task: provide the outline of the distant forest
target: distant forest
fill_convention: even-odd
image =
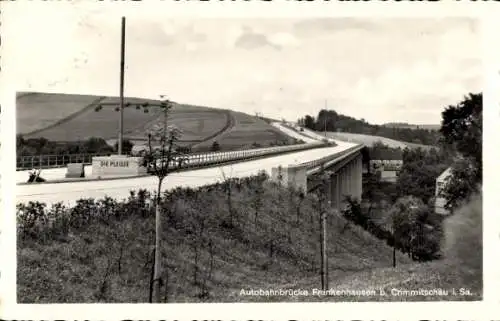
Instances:
[[[321,131],[344,132],[380,136],[405,142],[435,146],[438,145],[440,134],[438,130],[432,130],[424,128],[400,128],[388,126],[374,125],[367,122],[363,119],[359,120],[355,118],[339,114],[333,110],[323,110],[318,113],[317,117],[306,115],[298,120],[299,125],[303,126],[312,130]]]
[[[441,129],[439,124],[421,124],[419,125],[406,123],[404,122],[389,122],[391,123],[386,123],[381,126],[390,127],[401,128],[420,129],[424,129],[437,130]]]

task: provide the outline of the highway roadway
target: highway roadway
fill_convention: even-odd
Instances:
[[[306,143],[316,143],[321,140],[321,138],[317,139],[315,139],[309,135],[300,134],[300,133],[284,126],[280,123],[276,122],[270,124],[275,127],[281,131],[289,136],[293,137],[297,139],[302,140]],[[300,131],[300,127],[296,125],[290,124],[288,125],[292,127],[299,131]]]
[[[123,199],[128,197],[131,190],[146,189],[150,191],[155,191],[157,187],[157,178],[153,176],[146,177],[96,181],[16,185],[16,203],[26,203],[30,201],[39,201],[50,205],[59,202],[69,205],[75,204],[76,200],[83,198],[102,198],[106,196],[118,199]],[[178,187],[197,187],[223,181],[223,171],[227,177],[244,177],[257,174],[260,170],[264,170],[270,175],[273,167],[284,166],[303,163],[342,151],[357,144],[335,141],[337,146],[302,151],[244,162],[227,165],[170,174],[163,183],[162,191],[168,190]],[[66,168],[42,170],[42,177],[49,179],[57,179],[65,176]],[[17,182],[25,182],[28,176],[27,171],[19,171],[17,175]],[[91,175],[91,166],[85,166],[86,174]]]

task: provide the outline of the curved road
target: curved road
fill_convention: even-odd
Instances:
[[[40,201],[50,205],[58,202],[62,202],[68,205],[72,205],[80,198],[102,198],[106,196],[118,199],[123,199],[128,197],[131,190],[146,189],[154,192],[157,187],[157,178],[153,176],[146,177],[111,180],[65,183],[16,185],[16,203],[26,203],[30,201]],[[260,170],[264,170],[270,175],[273,167],[297,164],[313,160],[342,151],[355,145],[351,143],[336,141],[338,146],[315,149],[233,164],[184,172],[172,173],[164,180],[162,191],[178,187],[197,187],[223,181],[222,170],[227,177],[244,177],[257,174]],[[60,177],[65,174],[66,168],[43,171],[43,177],[48,178]],[[18,172],[17,182],[22,182],[26,181],[27,172]],[[91,166],[86,166],[86,173],[91,173]]]
[[[300,133],[282,125],[281,123],[275,122],[271,124],[271,125],[275,127],[284,133],[289,136],[297,139],[302,140],[306,143],[315,143],[322,140],[320,139],[322,138],[316,139],[315,139],[307,135],[301,134]],[[298,125],[297,127],[294,126],[298,131],[299,129]],[[294,125],[289,125],[292,126]]]

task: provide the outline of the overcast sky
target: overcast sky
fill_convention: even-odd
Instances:
[[[167,19],[134,17],[127,20],[126,69],[125,95],[156,99],[159,94],[166,94],[174,101],[236,110],[295,120],[306,113],[316,115],[328,100],[328,107],[341,113],[376,123],[392,122],[439,123],[442,109],[459,101],[468,93],[481,91],[481,47],[478,24],[472,19],[366,19],[362,18],[300,19]],[[7,44],[7,60],[15,71],[20,90],[119,95],[120,20],[103,14],[83,17],[71,12],[45,15],[29,12],[6,25],[9,31],[16,30],[16,41]]]

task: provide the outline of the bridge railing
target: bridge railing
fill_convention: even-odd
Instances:
[[[17,157],[16,164],[17,170],[24,170],[36,168],[46,169],[49,168],[57,168],[66,166],[69,163],[82,163],[88,166],[92,161],[92,157],[99,156],[104,156],[108,154],[98,153],[88,154],[82,153],[80,154],[73,154],[51,155],[22,156]]]
[[[294,168],[306,168],[307,170],[311,170],[317,168],[334,160],[339,159],[339,160],[344,156],[346,156],[361,150],[364,146],[364,145],[360,144],[362,145],[356,145],[347,149],[343,151],[326,156],[316,160],[311,161],[293,165],[288,166]]]
[[[183,165],[183,169],[188,169],[217,164],[221,164],[234,161],[243,160],[250,160],[259,158],[265,156],[269,156],[292,152],[331,146],[331,144],[320,142],[322,143],[307,144],[291,145],[275,147],[260,148],[248,150],[224,152],[217,152],[193,154],[189,155],[187,163]]]
[[[317,143],[290,145],[285,146],[260,148],[247,150],[223,152],[195,153],[187,155],[188,161],[182,168],[195,168],[210,165],[224,163],[232,161],[245,160],[249,160],[265,156],[270,156],[285,153],[330,146],[332,145],[322,142]],[[68,154],[66,155],[53,155],[23,156],[17,157],[17,170],[25,170],[35,168],[40,168],[42,169],[64,167],[69,163],[82,163],[85,165],[92,165],[92,157],[99,156],[105,156],[108,154]]]

